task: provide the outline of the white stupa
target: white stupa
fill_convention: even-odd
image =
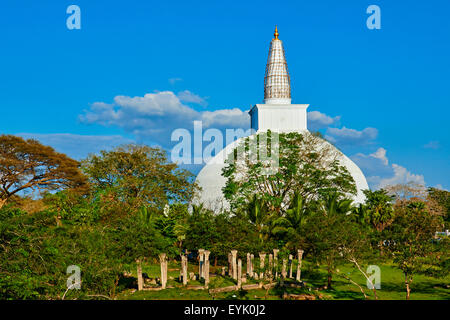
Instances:
[[[304,134],[309,134],[307,127],[307,112],[308,104],[291,104],[290,78],[284,53],[283,44],[275,27],[274,38],[271,42],[264,80],[264,103],[255,105],[249,112],[251,119],[251,128],[257,133],[269,130],[282,133],[291,132],[298,132]],[[240,138],[227,146],[206,164],[195,180],[202,190],[195,202],[203,203],[205,207],[214,210],[229,209],[229,204],[223,196],[222,189],[226,185],[226,180],[222,175],[222,169],[226,166],[225,160],[244,138]],[[355,163],[324,139],[320,147],[331,147],[335,153],[341,165],[345,166],[355,181],[358,193],[352,197],[355,203],[364,203],[365,197],[362,191],[369,188],[365,177],[360,169]]]

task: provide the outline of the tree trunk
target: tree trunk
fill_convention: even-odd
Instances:
[[[218,267],[217,266],[218,259],[216,255],[214,263],[214,267]]]
[[[331,289],[332,281],[332,263],[330,259],[328,257],[327,261],[328,260],[327,264],[328,268],[327,269],[328,273],[327,278],[327,288],[330,289]]]
[[[138,291],[144,290],[143,289],[143,280],[142,269],[142,265],[140,260],[138,260],[137,263],[137,269],[138,287]]]
[[[410,298],[410,287],[408,281],[406,284],[406,293],[407,291],[406,296],[406,300],[409,300]]]
[[[327,279],[327,288],[330,289],[331,289],[332,279],[332,275],[329,271]]]
[[[405,275],[405,279],[406,291],[406,300],[410,300],[410,294],[411,290],[410,288],[410,284],[412,281],[412,279],[408,279],[408,277],[409,276]]]

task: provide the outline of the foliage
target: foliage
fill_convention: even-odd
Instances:
[[[37,141],[32,139],[25,140],[20,137],[9,135],[0,135],[0,208],[13,196],[23,192],[31,190],[36,191],[56,190],[64,188],[81,188],[85,186],[85,178],[79,169],[79,163],[64,154],[55,152],[53,148],[41,144]]]
[[[124,278],[123,273],[135,267],[137,262],[151,266],[156,274],[160,269],[154,263],[160,253],[167,253],[172,265],[184,249],[194,253],[200,248],[211,250],[210,260],[225,265],[230,250],[238,250],[238,257],[245,261],[247,251],[256,255],[254,270],[259,272],[258,253],[278,249],[279,273],[282,260],[298,249],[304,249],[305,263],[311,267],[304,275],[325,272],[320,281],[326,280],[328,294],[341,285],[342,278],[349,281],[367,297],[372,294],[364,292],[360,277],[367,277],[365,267],[376,259],[379,264],[378,247],[384,243],[384,262],[390,257],[405,275],[408,297],[413,277],[449,277],[449,237],[434,237],[434,233],[442,226],[444,208],[448,208],[448,192],[431,188],[426,196],[411,186],[397,186],[389,191],[365,191],[367,202],[354,208],[347,196],[355,192],[354,182],[337,160],[334,149],[315,148],[322,140],[318,135],[280,134],[280,165],[278,173],[259,175],[269,166],[267,162],[246,163],[230,162],[224,173],[228,179],[225,191],[232,204],[232,211],[213,212],[200,205],[189,206],[188,202],[197,189],[190,174],[167,162],[166,155],[161,149],[130,145],[92,156],[83,161],[83,169],[91,183],[78,190],[61,185],[47,188],[42,200],[24,196],[19,192],[10,197],[8,203],[0,208],[0,299],[91,299],[116,298],[130,278]],[[80,266],[82,283],[81,290],[67,290],[67,266]],[[230,278],[211,280],[211,287],[223,285]],[[392,192],[396,192],[397,202],[392,206]],[[357,273],[345,272],[350,264]],[[251,154],[249,147],[243,151]]]
[[[302,196],[297,192],[295,192],[290,205],[285,214],[274,219],[272,233],[277,239],[287,239],[286,246],[295,252],[299,249],[301,249],[303,244],[303,231],[309,220],[309,217],[313,214],[311,209],[306,204]]]
[[[350,214],[352,210],[352,201],[341,197],[335,192],[324,197],[319,203],[319,207],[320,211],[310,217],[309,222],[305,227],[305,247],[314,261],[318,263],[323,263],[326,265],[328,274],[327,279],[327,286],[331,288],[333,273],[342,257],[342,248],[344,244],[349,242],[348,238],[354,235],[348,232],[353,221]]]
[[[394,212],[392,202],[394,197],[389,195],[386,190],[382,189],[376,191],[366,190],[363,191],[366,197],[366,202],[363,210],[356,211],[361,215],[361,219],[366,223],[379,232],[383,231],[392,221],[394,217]]]
[[[306,202],[316,199],[326,194],[334,192],[345,194],[356,194],[355,182],[345,167],[339,161],[340,152],[335,149],[319,137],[306,133],[301,134],[296,132],[276,134],[269,131],[246,138],[230,157],[227,161],[227,165],[222,172],[227,181],[223,191],[225,196],[230,202],[233,208],[245,207],[254,194],[258,194],[270,211],[278,213],[286,211],[295,192],[299,193]],[[270,151],[275,160],[269,161],[259,156],[260,149],[268,153]],[[277,160],[279,167],[274,167]],[[251,146],[257,144],[256,148]]]
[[[397,209],[393,223],[386,231],[386,238],[389,239],[389,249],[398,268],[405,274],[406,298],[409,299],[411,290],[410,286],[413,281],[414,275],[425,271],[427,267],[427,259],[434,251],[433,237],[440,222],[438,216],[430,214],[425,208],[425,203],[416,201],[409,201]]]
[[[445,228],[450,228],[450,192],[445,190],[441,190],[436,188],[429,188],[428,191],[429,199],[436,201],[438,205],[442,207],[443,211],[443,215],[445,224]]]
[[[115,208],[117,211],[134,212],[145,206],[149,206],[162,210],[166,204],[174,202],[186,202],[191,198],[195,190],[195,185],[192,181],[192,174],[185,170],[178,168],[176,164],[168,162],[166,153],[162,149],[136,145],[127,145],[110,151],[101,151],[101,155],[92,155],[82,162],[82,168],[95,188],[104,191],[103,198],[104,205]]]

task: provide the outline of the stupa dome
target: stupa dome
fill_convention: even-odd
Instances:
[[[274,38],[271,42],[264,81],[264,104],[257,104],[250,110],[251,122],[251,127],[257,134],[269,130],[280,133],[297,132],[303,135],[312,135],[307,129],[307,112],[308,104],[291,104],[290,79],[282,42],[278,38],[279,34],[276,27]],[[202,203],[204,207],[216,211],[223,209],[229,209],[229,203],[224,197],[222,190],[226,183],[226,178],[222,176],[222,171],[227,165],[225,161],[231,153],[246,137],[242,137],[229,144],[205,165],[197,176],[196,182],[203,189],[193,203]],[[363,190],[369,189],[365,176],[357,165],[344,154],[326,140],[320,139],[315,145],[317,149],[328,148],[341,165],[345,167],[352,176],[356,184],[357,194],[352,196],[355,203],[362,203],[366,200]]]

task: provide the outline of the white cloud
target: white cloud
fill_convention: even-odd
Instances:
[[[369,155],[370,156],[376,158],[376,159],[380,159],[384,165],[388,165],[388,158],[386,156],[386,149],[382,148],[379,148],[377,151]]]
[[[42,144],[51,146],[58,152],[64,153],[73,158],[78,160],[84,158],[91,153],[96,153],[102,150],[109,150],[117,146],[124,144],[134,143],[134,141],[123,137],[119,135],[83,135],[64,133],[49,134],[33,133],[20,133],[16,135],[28,139],[35,139],[41,142]]]
[[[308,127],[311,130],[319,130],[319,129],[327,127],[332,124],[339,122],[340,118],[340,116],[332,117],[318,111],[312,111],[307,113]]]
[[[423,146],[424,148],[431,149],[437,149],[441,146],[440,145],[439,141],[431,141],[429,142]]]
[[[211,111],[206,111],[202,113],[202,119],[206,127],[210,127],[216,125],[222,127],[226,127],[245,128],[245,129],[249,128],[250,118],[248,111],[243,111],[237,108],[232,109],[226,109],[218,110],[210,112]]]
[[[170,91],[161,91],[163,92],[149,93],[141,97],[115,96],[113,104],[98,102],[92,104],[90,109],[85,111],[85,113],[79,116],[80,121],[87,124],[99,124],[105,126],[116,126],[136,136],[138,140],[156,142],[166,147],[171,144],[170,137],[172,131],[178,128],[192,129],[194,120],[203,121],[203,128],[213,127],[221,130],[227,128],[239,128],[248,129],[250,121],[248,113],[237,108],[231,109],[224,109],[212,111],[198,111],[193,108],[182,103],[182,99],[189,99],[193,101],[196,95],[186,90],[181,98]]]
[[[425,185],[424,175],[412,173],[402,166],[395,164],[390,165],[384,148],[380,148],[373,153],[367,155],[360,153],[354,154],[351,158],[361,169],[365,174],[368,182],[371,188],[376,189],[382,188],[390,185],[401,184],[405,184],[409,182],[413,182],[421,185]]]
[[[404,184],[411,182],[421,185],[425,185],[424,176],[418,174],[414,174],[410,172],[405,168],[401,166],[396,164],[392,164],[392,167],[394,171],[394,175],[393,177],[381,179],[379,183],[379,188],[381,188],[385,187],[389,185]]]
[[[200,96],[193,93],[188,90],[183,90],[185,91],[179,92],[177,96],[180,100],[181,101],[189,103],[193,103],[198,104],[202,106],[207,106],[208,103],[206,102],[205,98],[200,97]]]
[[[370,127],[366,128],[361,131],[344,127],[340,129],[338,128],[328,128],[326,132],[325,138],[335,144],[339,146],[353,146],[366,145],[371,143],[376,138],[378,134],[378,129]]]

